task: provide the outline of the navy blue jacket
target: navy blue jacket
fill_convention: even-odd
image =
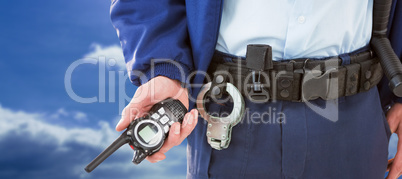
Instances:
[[[112,22],[117,30],[121,43],[126,61],[130,79],[134,85],[138,86],[150,79],[151,75],[150,69],[151,63],[151,59],[171,59],[182,65],[186,78],[193,70],[205,71],[208,67],[215,48],[220,22],[221,11],[223,2],[218,0],[187,1],[179,0],[150,1],[146,0],[116,0],[112,2],[111,13]],[[166,76],[172,79],[176,79],[185,83],[187,79],[183,79],[177,67],[171,63],[159,62],[154,65],[155,76],[160,75]],[[204,75],[196,75],[192,81],[194,83],[202,83]],[[198,91],[193,89],[192,94],[196,95]],[[138,75],[138,71],[144,73],[142,77]],[[141,81],[146,76],[145,80]]]
[[[186,77],[193,71],[206,71],[209,65],[215,49],[219,29],[223,0],[167,0],[161,1],[139,0],[112,0],[111,15],[112,22],[117,30],[120,39],[128,69],[130,79],[134,85],[138,86],[145,82],[151,78],[151,59],[170,59],[180,64],[184,72]],[[206,143],[205,134],[205,128],[198,124],[196,128],[188,138],[189,150],[190,148],[189,161],[198,161],[193,165],[206,166],[209,160],[195,154],[212,150]],[[396,54],[401,58],[402,54],[402,1],[394,0],[393,10],[390,21],[389,35]],[[175,65],[171,63],[159,61],[154,67],[155,72],[154,76],[161,75],[186,83],[186,79],[182,79],[182,75]],[[389,104],[396,99],[389,91],[386,80],[379,87],[381,91],[383,99],[383,104]],[[196,75],[190,82],[198,84],[202,83],[204,75]],[[193,173],[206,173],[207,168],[192,166]],[[191,96],[195,97],[198,92],[199,88],[193,88]],[[193,107],[192,102],[189,107]]]
[[[171,63],[160,61],[155,63],[153,76],[163,75],[172,79],[176,79],[184,83],[188,82],[187,76],[193,71],[205,71],[208,67],[215,48],[219,29],[223,0],[204,0],[200,1],[190,0],[167,0],[161,1],[135,0],[113,0],[111,8],[111,16],[112,22],[118,33],[123,50],[129,73],[129,77],[133,84],[138,86],[148,81],[151,77],[151,59],[169,59],[179,63],[186,78],[183,78],[177,67]],[[394,0],[393,9],[390,17],[389,30],[389,36],[393,47],[400,59],[402,55],[402,2]],[[379,87],[381,92],[383,104],[390,104],[396,97],[389,92],[386,79]],[[201,84],[204,78],[204,75],[199,74],[191,79],[191,83]],[[194,98],[197,94],[199,89],[195,88],[191,90]]]

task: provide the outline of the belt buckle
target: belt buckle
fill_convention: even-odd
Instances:
[[[337,68],[331,68],[327,70],[322,74],[322,73],[321,69],[317,69],[307,70],[305,68],[306,62],[307,64],[308,59],[307,59],[304,64],[303,71],[304,71],[302,83],[301,100],[304,102],[311,100],[314,100],[320,97],[322,99],[327,100],[334,99],[338,98],[338,78],[331,78],[332,71],[333,72],[337,72]]]
[[[211,89],[211,81],[203,86],[200,92],[197,97],[197,108],[202,117],[208,122],[207,133],[206,133],[208,141],[212,148],[219,150],[226,149],[229,145],[231,140],[231,136],[232,128],[240,122],[244,114],[245,108],[245,104],[240,92],[234,85],[230,83],[226,83],[226,87],[225,89],[228,94],[232,97],[234,105],[232,111],[229,116],[223,117],[216,117],[209,114],[207,112],[205,109],[205,99]]]

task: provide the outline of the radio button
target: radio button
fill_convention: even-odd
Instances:
[[[165,111],[163,107],[161,107],[158,111],[161,115],[165,114]]]
[[[160,117],[160,115],[156,113],[154,113],[154,115],[153,113],[151,117],[156,120],[158,120]]]
[[[164,116],[160,119],[160,123],[164,125],[165,124],[169,121],[169,119],[166,115]]]
[[[169,132],[169,126],[167,125],[165,125],[164,128],[165,133]]]

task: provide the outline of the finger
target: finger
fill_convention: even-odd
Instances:
[[[139,112],[139,108],[134,108],[129,105],[125,107],[122,112],[121,118],[116,126],[116,130],[119,131],[121,131],[125,129],[134,118]]]
[[[392,133],[393,133],[398,130],[400,119],[399,121],[399,116],[401,116],[401,114],[402,104],[396,103],[395,103],[387,113],[386,115],[388,124],[389,124],[390,129]]]
[[[146,158],[149,162],[154,163],[158,162],[165,159],[167,157],[161,152],[157,152],[153,154],[154,155],[149,156]]]
[[[169,134],[165,142],[160,150],[160,152],[165,153],[178,143],[178,142],[180,139],[180,130],[181,126],[179,122],[175,122],[171,127],[169,131]]]
[[[387,121],[389,125],[391,133],[393,133],[398,130],[399,122],[399,120],[398,120],[396,115],[390,115],[388,116],[387,117]]]
[[[185,118],[183,122],[180,136],[180,140],[178,144],[179,144],[187,137],[189,136],[194,129],[198,121],[198,113],[197,109],[192,109]]]
[[[167,140],[163,147],[161,148],[159,152],[155,153],[152,155],[147,157],[147,160],[153,163],[160,161],[166,158],[164,154],[174,146],[180,144],[184,139],[184,138],[188,136],[194,128],[197,123],[198,119],[198,112],[195,108],[193,110],[186,114],[184,118],[183,123],[181,126],[182,129],[178,135],[180,136],[176,141],[177,130],[175,134],[175,131],[173,131],[178,129],[172,129],[174,130],[169,132],[174,134],[173,138],[169,135]],[[176,125],[179,123],[176,123],[171,126],[171,129],[178,126]],[[179,127],[180,129],[180,124]]]
[[[130,103],[126,106],[122,112],[122,117],[116,127],[116,131],[121,131],[125,129],[135,118],[144,116],[144,114],[153,106],[149,103],[150,99],[149,95],[147,95],[149,86],[145,84],[141,86],[136,90],[136,91],[133,98],[131,99]]]
[[[165,159],[166,156],[164,154],[174,146],[178,143],[174,141],[180,141],[183,133],[180,130],[178,135],[176,130],[175,132],[177,125],[182,128],[184,128],[179,123],[175,123],[171,126],[168,138],[163,146],[159,151],[152,155],[147,157],[147,161],[148,160],[153,163]],[[186,126],[191,126],[193,122],[191,118],[189,116],[190,113],[187,113],[184,118],[183,123],[184,125],[186,122],[186,121],[190,120],[189,125]],[[169,136],[172,132],[174,134],[173,138]],[[179,137],[176,136],[181,136]],[[180,129],[182,130],[184,129]]]
[[[397,152],[396,154],[388,175],[388,178],[391,179],[396,179],[400,176],[402,169],[402,151],[399,149],[402,149],[402,140],[399,140],[397,146]],[[402,136],[402,130],[397,130],[398,136]],[[401,127],[398,128],[401,129]]]
[[[386,172],[390,172],[389,171],[393,163],[394,159],[393,157],[392,159],[388,160],[388,163]]]
[[[396,160],[391,164],[390,168],[387,178],[388,179],[397,179],[400,175],[400,161]]]

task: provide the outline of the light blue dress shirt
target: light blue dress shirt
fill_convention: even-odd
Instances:
[[[365,46],[369,43],[371,37],[372,25],[372,14],[373,0],[264,0],[225,0],[224,4],[219,35],[216,49],[220,51],[239,56],[245,56],[247,44],[267,44],[273,46],[273,56],[274,60],[302,58],[316,58],[332,56],[350,52]]]

